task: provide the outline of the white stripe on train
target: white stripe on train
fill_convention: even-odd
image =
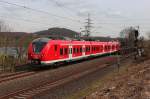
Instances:
[[[48,61],[41,61],[41,64],[45,65],[48,64],[53,64],[57,62],[61,62],[66,61],[75,60],[88,57],[89,56],[93,56],[91,55],[96,56],[105,54],[109,53],[107,54],[111,53],[116,52],[116,50],[114,51],[106,52],[93,54],[83,56],[82,54],[82,56],[72,57],[73,58],[60,59]]]

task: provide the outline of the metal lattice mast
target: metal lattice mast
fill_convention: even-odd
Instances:
[[[92,28],[91,23],[92,25],[91,21],[92,21],[90,17],[90,14],[88,12],[88,18],[85,20],[88,20],[84,23],[86,23],[85,27],[85,31],[83,32],[85,32],[85,36],[88,37],[91,35],[91,26]]]

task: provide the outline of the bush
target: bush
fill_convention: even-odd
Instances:
[[[148,58],[150,58],[150,40],[146,41],[145,40],[144,44],[145,56]]]
[[[0,55],[0,69],[2,72],[6,72],[7,71],[11,72],[15,71],[16,59],[12,56],[1,54]]]

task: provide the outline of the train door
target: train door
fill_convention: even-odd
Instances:
[[[72,53],[73,55],[72,50],[72,45],[69,45],[69,59],[72,59]]]
[[[83,45],[82,48],[82,55],[85,56],[85,50],[86,52],[85,48],[85,45]]]
[[[106,52],[105,51],[105,44],[101,45],[103,46],[102,53]]]

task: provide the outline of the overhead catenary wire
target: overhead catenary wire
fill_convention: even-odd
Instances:
[[[48,0],[54,3],[57,7],[61,8],[66,11],[70,13],[72,16],[73,13],[77,16],[79,17],[78,13],[80,12],[76,11],[73,9],[69,7],[67,7],[58,2],[60,0]],[[68,13],[67,12],[67,14],[68,14]],[[80,15],[80,17],[81,17],[81,16]]]
[[[38,24],[36,23],[41,24],[45,24],[47,23],[44,23],[36,21],[31,20],[18,17],[12,17],[2,16],[0,15],[1,18],[9,19],[13,19],[26,22],[33,23]],[[48,25],[49,24],[47,24],[47,25]]]
[[[1,16],[0,14],[0,18],[7,20],[12,20],[13,19],[14,20],[21,21],[29,23],[34,23],[32,24],[36,25],[38,24],[42,26],[39,27],[43,26],[43,27],[48,28],[49,28],[50,24],[48,24],[36,21],[31,20],[27,19],[25,19],[17,17],[11,17]],[[69,29],[68,25],[67,27],[65,26],[64,26],[65,27]],[[56,27],[58,27],[57,25]],[[43,25],[44,24],[44,26]]]
[[[82,23],[81,22],[80,20],[73,19],[69,17],[61,16],[54,14],[52,14],[52,13],[41,10],[32,8],[30,7],[19,4],[9,2],[1,0],[0,1],[2,3],[3,3],[16,6],[21,7],[25,9],[31,10],[37,12],[49,15],[60,18],[70,20],[78,23]]]
[[[39,24],[41,28],[42,25],[42,27],[47,28],[50,26],[44,24],[44,26],[41,24],[43,23],[36,22],[31,20],[18,18],[16,17],[10,17],[12,18],[8,17],[4,16],[6,17],[2,16],[0,16],[1,19],[9,20],[13,20],[11,19],[18,21],[23,21],[24,22],[31,23],[37,26],[37,24]],[[16,24],[17,24],[17,23],[16,22]]]
[[[69,10],[68,8],[60,4],[60,3],[58,3],[58,1],[55,0],[48,0],[54,3],[58,7],[60,8],[63,9],[63,12],[65,10],[65,13],[67,11],[67,14],[68,14],[68,12],[70,13],[71,16],[73,14],[72,11]],[[71,13],[70,12],[71,12]]]
[[[74,22],[81,23],[83,23],[79,20],[73,19],[69,17],[61,16],[54,14],[52,14],[52,13],[37,9],[31,8],[27,6],[22,5],[18,3],[13,3],[1,0],[0,1],[2,3],[3,3],[16,6],[21,7],[25,9],[32,10],[33,11],[42,13],[53,16],[64,19],[70,20]],[[20,20],[28,22],[33,23],[46,24],[42,22],[37,22],[32,20],[24,19],[17,19]],[[124,22],[113,23],[112,21],[112,23],[110,22],[107,23],[107,22],[102,23],[104,22],[98,24],[113,24],[113,26],[116,25],[118,25],[122,23],[124,24]],[[56,1],[57,5],[60,6],[56,0],[52,0],[55,1]],[[65,7],[67,11],[67,9],[70,10],[68,8],[63,6],[64,9]],[[149,19],[145,19],[143,20],[147,20]],[[125,22],[127,22],[126,20]]]

